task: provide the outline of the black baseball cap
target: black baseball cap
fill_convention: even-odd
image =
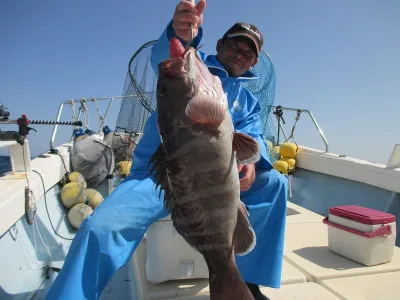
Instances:
[[[223,39],[238,37],[242,36],[245,37],[249,38],[253,43],[256,49],[257,53],[258,56],[260,52],[263,44],[263,38],[261,33],[255,25],[239,22],[237,22],[224,34]]]

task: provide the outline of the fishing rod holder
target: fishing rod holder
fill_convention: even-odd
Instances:
[[[79,126],[83,126],[81,121],[74,122],[56,121],[34,120],[29,120],[24,113],[21,117],[16,120],[11,120],[7,118],[3,118],[0,120],[0,124],[6,125],[17,124],[19,129],[17,133],[17,131],[0,131],[0,148],[8,148],[10,155],[11,165],[13,174],[18,173],[26,173],[32,170],[31,166],[31,162],[29,145],[28,141],[26,137],[31,130],[37,131],[35,129],[29,126],[30,124],[39,125],[60,125]]]
[[[67,121],[60,121],[38,120],[29,120],[26,114],[22,114],[21,117],[15,120],[5,119],[0,120],[0,125],[2,124],[9,125],[14,124],[18,125],[18,132],[14,131],[0,131],[0,140],[7,141],[15,141],[22,145],[25,141],[26,137],[32,129],[36,132],[36,129],[29,127],[30,124],[37,125],[59,125],[78,126],[82,126],[82,121],[77,121],[73,122]]]

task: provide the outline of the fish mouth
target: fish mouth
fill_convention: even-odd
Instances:
[[[158,66],[159,75],[169,76],[172,77],[177,77],[181,75],[186,73],[185,66],[185,62],[183,58],[179,57],[174,57],[176,58],[172,58],[162,61]]]
[[[176,77],[181,76],[187,74],[189,78],[196,79],[196,54],[194,49],[190,47],[190,48],[185,50],[181,57],[173,57],[165,60],[161,62],[158,66],[159,75],[169,76],[172,77]]]

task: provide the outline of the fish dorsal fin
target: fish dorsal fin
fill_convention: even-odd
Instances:
[[[151,169],[149,175],[155,171],[156,188],[161,187],[160,192],[160,196],[163,189],[165,194],[164,199],[165,206],[168,211],[171,211],[173,204],[173,199],[169,184],[167,173],[167,161],[165,152],[162,144],[160,144],[156,151],[152,156],[148,165],[153,164]]]
[[[236,153],[236,156],[238,163],[243,164],[253,163],[257,162],[260,158],[260,147],[255,139],[246,134],[235,132],[233,135],[233,149]]]
[[[223,102],[218,100],[211,95],[201,94],[191,99],[186,108],[186,114],[193,122],[198,123],[204,125],[209,125],[217,127],[222,123],[225,117],[225,107]]]
[[[256,242],[256,236],[254,231],[248,219],[248,214],[244,204],[240,203],[238,210],[237,223],[234,231],[233,242],[235,254],[240,255],[247,255],[250,251],[254,249]]]

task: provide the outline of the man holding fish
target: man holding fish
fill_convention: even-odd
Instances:
[[[206,1],[201,0],[195,5],[188,1],[182,1],[177,6],[172,20],[152,50],[152,66],[159,75],[157,112],[149,117],[141,140],[134,151],[134,161],[130,176],[111,193],[82,224],[71,246],[63,267],[48,295],[48,299],[97,299],[113,274],[129,260],[148,227],[154,222],[171,212],[175,227],[191,245],[204,255],[210,271],[210,289],[212,299],[269,299],[259,291],[258,285],[279,288],[282,268],[287,192],[287,179],[273,169],[268,157],[258,115],[260,108],[258,100],[247,90],[239,84],[245,80],[256,80],[250,70],[257,62],[263,42],[263,37],[255,25],[241,23],[234,24],[217,43],[217,56],[196,53],[189,49],[198,47],[202,34],[201,27]],[[177,103],[172,102],[170,96],[179,89],[191,94],[189,103],[183,103],[183,99],[177,99]],[[243,292],[243,298],[233,298],[224,293],[227,288],[239,293]],[[234,274],[227,279],[224,270],[231,274],[237,265],[240,275]],[[242,278],[253,295],[247,293],[240,284]],[[200,155],[207,159],[201,164],[192,158]],[[249,216],[244,212],[242,205],[237,205],[239,198],[248,210]],[[220,167],[212,169],[212,164],[206,164],[209,158]],[[219,230],[207,231],[212,224],[216,224]],[[178,103],[186,107],[179,116]],[[185,173],[192,162],[194,172]],[[213,219],[208,216],[219,214],[221,220]],[[194,180],[193,174],[201,175],[201,180]],[[155,172],[155,176],[149,174],[151,164]],[[159,196],[158,184],[162,190],[161,200]],[[246,255],[232,257],[229,253]],[[182,80],[186,83],[182,84],[174,80]],[[195,77],[199,84],[192,83]],[[220,195],[211,200],[214,194]],[[231,152],[233,156],[223,155]],[[242,175],[239,181],[238,172]]]

